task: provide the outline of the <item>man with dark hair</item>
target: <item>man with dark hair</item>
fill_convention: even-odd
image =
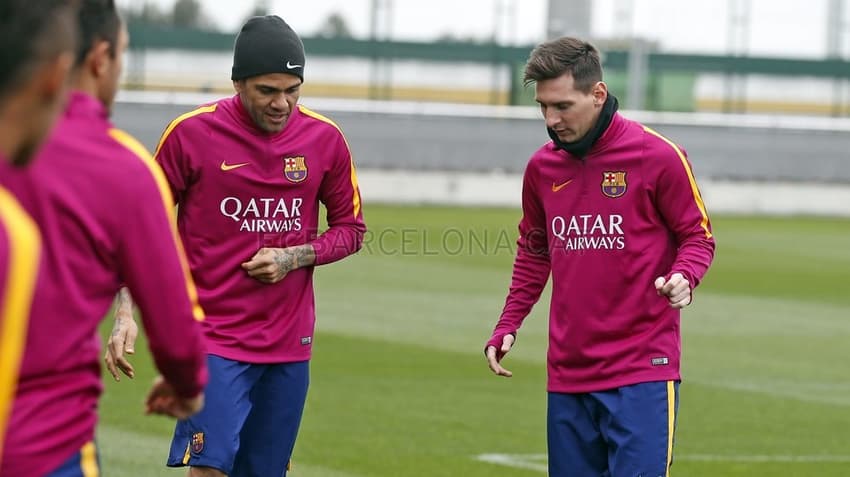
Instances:
[[[65,80],[73,62],[73,53],[76,43],[76,26],[73,20],[73,2],[66,0],[4,0],[0,5],[0,107],[0,153],[4,163],[22,164],[31,158],[37,146],[46,135],[60,110],[65,90]]]
[[[12,172],[13,165],[18,166],[28,162],[56,119],[65,96],[67,77],[73,62],[73,51],[76,41],[76,27],[73,8],[66,0],[4,0],[0,5],[0,83],[0,178]],[[3,445],[20,365],[41,253],[41,237],[33,221],[10,192],[0,185],[0,464],[3,459]]]
[[[607,91],[597,49],[581,39],[565,37],[539,45],[531,54],[525,69],[526,84],[533,83],[551,141],[534,153],[525,169],[522,198],[523,214],[512,282],[503,311],[485,351],[489,366],[496,375],[509,377],[513,374],[499,364],[515,342],[517,332],[552,273],[552,299],[549,322],[548,373],[548,451],[550,476],[667,476],[671,464],[680,375],[680,310],[691,303],[692,289],[698,285],[713,259],[715,245],[707,213],[684,150],[662,135],[617,113],[617,99]]]
[[[365,229],[352,155],[341,131],[331,120],[297,103],[304,76],[305,56],[301,39],[279,16],[267,16],[248,19],[235,41],[232,78],[237,94],[179,116],[166,128],[155,154],[178,202],[178,224],[207,317],[203,325],[209,351],[210,382],[206,388],[207,404],[201,413],[176,425],[168,466],[190,466],[189,476],[286,476],[306,397],[315,320],[312,278],[314,266],[334,262],[359,250]],[[119,323],[130,323],[129,302],[117,313],[119,336],[130,331]],[[317,236],[320,201],[327,207],[328,230]],[[108,352],[121,351],[121,347],[108,347]]]
[[[42,230],[45,271],[38,280],[0,475],[20,477],[72,477],[97,475],[98,467],[94,437],[97,401],[102,389],[99,361],[101,349],[97,329],[122,282],[137,296],[155,363],[164,376],[156,379],[146,402],[148,412],[184,418],[201,409],[206,375],[205,351],[198,321],[204,318],[174,224],[172,198],[161,172],[145,149],[127,134],[112,127],[107,116],[115,94],[128,38],[112,0],[81,0],[78,19],[86,54],[79,54],[71,76],[73,89],[63,116],[30,168],[0,177],[0,183],[12,190]]]

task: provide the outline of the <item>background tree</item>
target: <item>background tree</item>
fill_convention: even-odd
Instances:
[[[126,19],[128,23],[166,24],[170,24],[171,20],[170,15],[166,12],[159,8],[157,4],[149,1],[145,1],[136,3],[136,8],[129,6],[121,9],[122,16]]]
[[[177,0],[174,5],[172,12],[172,23],[175,27],[203,29],[214,29],[213,24],[202,11],[202,6],[200,0]]]
[[[172,22],[175,26],[184,27],[195,27],[201,12],[201,6],[199,0],[177,0],[174,5],[172,13]]]
[[[255,0],[254,5],[249,13],[247,17],[248,18],[256,16],[265,16],[270,14],[270,8],[268,0]]]
[[[317,31],[318,36],[329,38],[352,38],[353,36],[351,30],[342,14],[333,11],[326,19],[321,27]]]

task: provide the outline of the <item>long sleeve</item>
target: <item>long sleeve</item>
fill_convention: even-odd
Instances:
[[[327,208],[328,229],[311,242],[316,254],[316,266],[334,262],[354,253],[360,249],[366,229],[361,208],[361,200],[354,163],[348,146],[340,133],[334,147],[334,160],[321,185],[320,198]]]
[[[140,310],[143,323],[156,366],[181,397],[192,397],[201,392],[207,381],[206,356],[199,323],[204,317],[176,229],[171,196],[165,177],[150,157],[144,157],[144,151],[135,150],[148,171],[139,175],[138,180],[125,186],[135,189],[132,194],[124,194],[134,200],[125,205],[127,213],[119,219],[122,236],[118,259],[123,278]]]
[[[523,182],[522,203],[523,216],[519,225],[519,237],[516,257],[514,262],[511,284],[501,316],[487,345],[499,349],[504,335],[516,333],[525,318],[539,299],[547,281],[551,267],[549,254],[545,214],[537,194],[537,190],[532,177],[531,167],[526,170]]]
[[[676,258],[670,269],[670,273],[679,272],[690,282],[692,289],[699,284],[707,271],[713,259],[715,248],[715,241],[712,233],[710,220],[693,174],[691,166],[684,151],[665,138],[659,136],[673,148],[659,160],[663,168],[659,173],[655,194],[657,207],[674,237],[678,246]]]

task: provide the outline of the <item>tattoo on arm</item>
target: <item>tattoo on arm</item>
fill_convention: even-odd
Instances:
[[[274,255],[274,260],[278,268],[278,272],[283,275],[297,268],[298,268],[298,259],[295,253],[293,253],[291,249],[276,249]]]
[[[278,267],[278,271],[283,275],[298,268],[312,264],[314,259],[314,253],[312,247],[308,245],[302,245],[281,249],[276,249],[275,252],[274,260]]]
[[[112,337],[116,337],[119,333],[122,325],[123,319],[119,316],[120,317],[116,317],[115,323],[111,334]]]
[[[119,289],[117,300],[115,315],[115,322],[116,326],[120,325],[123,319],[123,315],[122,312],[126,312],[132,319],[133,309],[133,304],[132,297],[127,287],[123,287]]]

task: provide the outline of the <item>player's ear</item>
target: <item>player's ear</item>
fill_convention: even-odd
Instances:
[[[599,81],[592,87],[591,93],[594,97],[594,106],[601,106],[605,104],[608,95],[607,86],[604,82]]]
[[[74,56],[72,52],[63,52],[50,61],[45,62],[38,73],[34,77],[40,80],[39,90],[42,98],[45,103],[51,103],[56,100],[65,93],[70,71],[73,65],[74,60]]]
[[[239,80],[234,80],[233,83],[234,89],[235,89],[237,93],[241,94],[245,91],[246,87],[246,82],[243,78]]]
[[[97,40],[89,51],[86,60],[86,64],[85,66],[94,77],[99,78],[107,74],[112,61],[114,60],[113,55],[112,46],[108,41],[102,40]]]

